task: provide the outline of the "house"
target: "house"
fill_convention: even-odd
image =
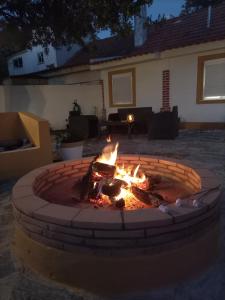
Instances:
[[[40,45],[34,46],[30,49],[26,49],[22,51],[15,53],[9,57],[7,61],[8,67],[9,76],[26,75],[24,74],[36,73],[41,71],[59,67],[65,64],[75,53],[81,49],[81,45],[75,45],[75,44],[70,47],[63,46],[61,47],[54,47],[50,45],[46,47]]]
[[[225,1],[222,4],[204,9],[190,15],[182,16],[170,19],[163,23],[149,26],[144,26],[146,14],[144,7],[142,11],[142,17],[136,19],[134,33],[126,37],[112,37],[96,41],[91,46],[80,49],[63,66],[36,74],[40,78],[47,80],[49,85],[60,85],[65,87],[70,85],[95,84],[102,92],[98,110],[109,113],[114,112],[120,107],[142,107],[151,106],[155,112],[170,110],[172,106],[178,105],[179,115],[184,126],[190,128],[206,128],[210,127],[219,128],[224,128],[225,120]],[[94,100],[93,96],[80,102],[81,107],[85,107],[89,102]]]

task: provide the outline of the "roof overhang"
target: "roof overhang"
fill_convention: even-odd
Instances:
[[[83,65],[79,66],[63,67],[62,68],[54,69],[44,72],[42,74],[38,74],[42,77],[51,77],[67,75],[69,74],[82,72],[91,70],[90,69],[90,65]]]
[[[115,60],[107,61],[96,64],[94,64],[90,65],[90,69],[91,71],[98,70],[102,70],[116,67],[120,67],[132,64],[142,63],[144,62],[162,59],[167,59],[175,57],[184,56],[204,52],[211,51],[224,50],[225,52],[225,40],[215,41],[199,44],[166,50],[161,52],[144,54],[130,57],[120,58]]]

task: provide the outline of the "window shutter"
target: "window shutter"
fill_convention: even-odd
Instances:
[[[204,100],[219,99],[225,99],[225,59],[219,59],[215,60],[205,61],[204,76]]]
[[[116,104],[128,104],[132,103],[133,99],[132,90],[132,74],[130,73],[125,73],[123,74],[113,75],[112,82],[112,91],[113,103]]]

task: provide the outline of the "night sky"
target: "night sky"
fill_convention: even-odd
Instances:
[[[171,15],[176,16],[180,14],[181,8],[185,1],[183,0],[154,0],[153,5],[149,7],[149,11],[148,12],[149,16],[152,16],[152,19],[156,19],[157,18],[159,14],[166,14],[164,15],[169,16]],[[109,31],[103,31],[99,34],[97,35],[101,38],[109,37],[108,36],[110,35]]]

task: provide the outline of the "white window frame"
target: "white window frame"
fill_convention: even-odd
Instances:
[[[131,69],[127,69],[109,72],[108,74],[109,94],[109,101],[110,107],[131,107],[136,106],[136,83],[135,68],[129,68]],[[119,102],[115,99],[115,95],[113,93],[113,79],[115,78],[119,78],[120,76],[122,77],[126,77],[130,78],[131,82],[131,90],[130,92],[131,98],[129,102]]]
[[[13,59],[13,65],[14,69],[18,69],[23,68],[23,60],[22,56],[18,57],[17,57]]]
[[[38,64],[41,65],[39,64],[44,64],[44,55],[43,51],[37,53]],[[43,59],[40,59],[41,58]]]
[[[221,61],[223,64],[225,61],[225,53],[219,53],[221,54],[216,54],[212,55],[202,56],[198,58],[198,63],[197,84],[197,98],[196,100],[197,104],[210,104],[225,103],[225,95],[214,95],[206,97],[205,96],[205,82],[206,78],[205,74],[206,66],[211,64],[218,63]]]

